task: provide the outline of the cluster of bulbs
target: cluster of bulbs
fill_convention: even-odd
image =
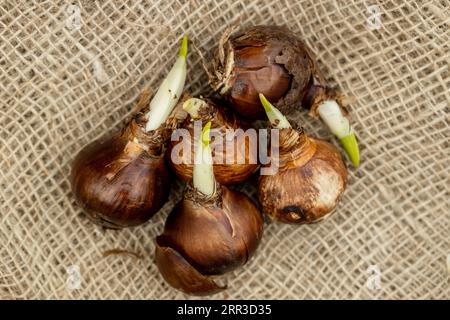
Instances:
[[[162,234],[156,238],[155,261],[164,279],[175,288],[191,294],[209,294],[224,289],[216,278],[246,263],[254,253],[262,237],[264,222],[262,213],[277,221],[300,224],[317,222],[328,216],[336,206],[346,186],[347,169],[338,150],[332,144],[308,136],[302,129],[290,123],[285,116],[300,106],[309,109],[312,115],[319,116],[340,140],[350,160],[356,167],[359,163],[359,152],[355,135],[343,111],[343,104],[340,94],[334,89],[327,87],[310,50],[289,29],[273,26],[255,26],[234,34],[226,33],[219,43],[208,77],[213,88],[224,99],[188,98],[181,99],[186,78],[187,37],[183,39],[178,58],[152,99],[144,99],[140,110],[119,134],[96,141],[87,146],[77,155],[72,168],[71,184],[76,200],[93,221],[105,227],[118,229],[142,224],[158,212],[167,200],[170,189],[171,171],[187,183],[182,199],[168,216]],[[258,182],[259,207],[243,193],[230,189],[230,185],[245,181],[259,169],[260,164],[247,161],[250,156],[250,147],[236,148],[240,139],[223,139],[234,150],[245,150],[230,161],[216,163],[212,153],[210,133],[212,129],[225,136],[227,129],[246,129],[252,126],[252,120],[269,119],[270,126],[279,131],[279,170],[272,175],[260,175]],[[192,133],[188,150],[193,154],[181,154],[178,162],[169,156],[179,142],[169,140],[172,132],[178,128],[184,128],[192,132],[194,120],[203,122],[203,129],[197,141]],[[185,161],[187,156],[195,161]]]

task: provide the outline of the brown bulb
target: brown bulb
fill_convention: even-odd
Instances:
[[[213,293],[225,288],[215,282],[215,276],[221,275],[245,264],[254,253],[261,239],[263,231],[263,219],[261,213],[250,199],[242,193],[217,185],[214,195],[207,197],[189,184],[183,199],[168,216],[163,233],[156,239],[156,263],[165,280],[173,287],[187,293],[199,295]]]
[[[258,97],[260,92],[283,113],[287,114],[294,109],[300,107],[303,98],[316,77],[322,83],[323,79],[315,63],[313,55],[302,41],[295,36],[291,31],[284,27],[274,26],[255,26],[243,30],[229,37],[225,34],[215,54],[213,65],[213,72],[208,74],[213,88],[228,100],[238,113],[250,119],[265,119],[265,114]]]
[[[346,108],[353,100],[334,88],[327,86],[325,78],[319,68],[314,55],[311,51],[295,34],[285,27],[275,26],[253,26],[231,35],[231,29],[226,30],[220,41],[214,57],[211,71],[206,69],[211,87],[229,101],[234,109],[242,115],[252,120],[265,119],[264,110],[259,100],[260,93],[285,115],[301,107],[308,109],[311,116],[321,118],[329,128],[331,132],[339,138],[351,161],[356,167],[360,164],[359,150],[355,133],[346,117],[347,113]]]
[[[145,127],[146,121],[143,108],[119,134],[93,142],[80,151],[73,164],[71,174],[71,183],[73,192],[78,203],[95,223],[108,228],[118,228],[135,226],[145,222],[153,216],[166,202],[170,189],[170,177],[169,170],[164,160],[165,143],[172,127],[176,123],[179,110],[173,112],[172,116],[157,130],[146,132]],[[148,105],[148,95],[146,91],[139,104]]]
[[[221,136],[221,140],[215,140],[210,144],[213,151],[213,168],[216,181],[221,184],[227,185],[245,182],[259,167],[258,163],[257,144],[252,145],[251,140],[246,137],[246,130],[250,128],[249,124],[241,119],[229,109],[224,107],[218,102],[213,101],[209,99],[196,99],[195,112],[196,116],[188,116],[180,128],[188,129],[190,138],[185,141],[182,140],[170,142],[166,153],[170,166],[179,178],[185,181],[191,181],[193,174],[193,164],[196,138],[194,130],[195,120],[198,123],[201,131],[201,124],[211,120],[212,126],[212,131]],[[227,130],[236,130],[234,135],[231,140],[226,138]],[[189,154],[185,150],[191,150]]]
[[[279,129],[279,165],[278,172],[272,175],[260,175],[258,190],[258,197],[263,207],[263,211],[272,218],[281,222],[302,224],[318,222],[328,216],[336,206],[346,188],[347,169],[338,150],[332,145],[322,140],[307,137],[303,130],[289,129]]]

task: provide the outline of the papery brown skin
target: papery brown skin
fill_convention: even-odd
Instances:
[[[166,281],[175,288],[191,294],[207,294],[215,292],[224,288],[215,283],[214,276],[221,275],[245,264],[254,253],[261,239],[263,231],[263,219],[261,213],[252,201],[245,195],[222,186],[221,204],[214,201],[207,203],[202,200],[186,197],[176,206],[167,219],[163,233],[157,237],[156,248],[156,263]]]
[[[213,71],[209,73],[209,78],[213,88],[229,101],[238,113],[250,119],[265,119],[265,113],[258,96],[260,92],[279,109],[284,115],[301,106],[303,99],[312,87],[316,93],[316,86],[325,87],[325,80],[318,67],[313,54],[309,49],[295,34],[285,27],[277,26],[254,26],[243,30],[228,38],[226,33],[216,51],[213,66]],[[305,107],[312,107],[312,105],[305,105]]]
[[[263,211],[273,219],[281,222],[301,224],[318,222],[331,214],[341,198],[346,186],[347,170],[340,154],[334,146],[322,140],[311,138],[302,133],[297,146],[293,146],[288,150],[283,150],[283,136],[281,132],[295,129],[280,129],[280,166],[278,173],[274,175],[260,175],[258,187],[258,197],[263,207]],[[301,148],[303,144],[303,150],[290,159],[289,154],[295,154],[295,149]]]
[[[169,247],[164,246],[163,242],[160,246],[157,241],[155,252],[155,261],[163,278],[174,288],[193,295],[208,295],[216,293],[226,288],[226,286],[221,286],[216,283],[212,277],[203,275],[198,271],[176,251]]]
[[[135,109],[140,110],[119,134],[100,139],[83,148],[76,157],[73,164],[71,174],[71,186],[77,202],[94,222],[106,228],[119,228],[135,226],[144,223],[160,210],[166,201],[170,190],[170,173],[164,159],[165,144],[171,132],[186,115],[180,115],[179,109],[174,110],[167,121],[156,130],[145,132],[146,114],[150,97],[149,91],[145,90]]]
[[[211,146],[213,154],[213,168],[216,181],[221,184],[228,185],[244,182],[259,168],[258,159],[257,143],[253,148],[250,143],[248,138],[245,138],[245,131],[250,128],[249,124],[241,119],[231,110],[220,105],[220,102],[214,101],[207,99],[203,99],[208,105],[205,110],[199,110],[200,118],[195,120],[200,120],[203,124],[211,120],[213,131],[219,130],[223,138],[223,142],[227,145],[222,145],[222,150],[216,147],[217,143],[212,141]],[[189,115],[180,127],[189,130],[191,139],[185,142],[179,141],[170,141],[166,152],[167,158],[171,168],[179,178],[187,182],[192,181],[195,146],[194,142],[196,138],[194,134],[194,120]],[[190,158],[186,153],[180,152],[181,153],[173,152],[175,147],[183,142],[191,151]],[[234,138],[233,140],[227,141],[225,137],[227,129],[241,129]],[[232,154],[227,155],[226,150],[235,150],[234,158],[231,158]],[[241,149],[243,141],[245,141],[244,149]],[[228,155],[231,161],[226,161]],[[237,162],[241,159],[241,163]]]

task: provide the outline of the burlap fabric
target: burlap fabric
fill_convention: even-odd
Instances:
[[[72,159],[83,146],[107,132],[119,129],[130,116],[141,91],[147,86],[156,87],[173,62],[181,35],[186,32],[207,58],[224,29],[239,18],[242,24],[285,24],[300,35],[317,55],[319,64],[331,82],[358,99],[350,108],[353,123],[360,140],[362,163],[359,169],[350,168],[348,188],[334,215],[323,223],[305,227],[268,223],[260,249],[250,263],[228,276],[229,289],[213,298],[277,299],[330,298],[419,298],[448,299],[450,295],[450,246],[449,165],[450,11],[448,1],[369,1],[285,0],[207,1],[1,1],[0,10],[0,298],[112,298],[167,299],[188,297],[165,284],[153,263],[154,237],[161,232],[166,215],[180,197],[182,183],[176,183],[168,203],[158,215],[141,227],[120,231],[103,231],[88,221],[74,201],[68,180]],[[190,50],[187,90],[195,94],[210,91],[197,53]],[[305,110],[293,116],[309,133],[336,142],[320,121],[309,118]],[[104,254],[113,248],[137,253],[142,259],[129,254]],[[241,188],[254,197],[255,187],[249,183]],[[377,16],[371,4],[377,4],[382,16]],[[78,266],[81,278],[73,279]]]

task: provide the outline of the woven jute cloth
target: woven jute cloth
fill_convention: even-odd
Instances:
[[[181,196],[183,183],[175,182],[168,202],[156,216],[142,226],[119,231],[103,230],[90,222],[76,204],[69,185],[71,164],[77,152],[88,143],[106,133],[119,130],[130,117],[141,92],[147,87],[154,90],[173,64],[183,33],[191,39],[186,91],[194,95],[211,93],[194,44],[210,61],[212,51],[225,29],[237,21],[243,26],[262,24],[286,25],[303,39],[317,56],[318,63],[330,83],[357,100],[348,109],[361,146],[361,166],[357,169],[349,165],[348,187],[333,216],[319,224],[301,226],[267,223],[262,243],[249,264],[227,275],[228,289],[212,298],[237,299],[339,299],[404,299],[411,298],[450,299],[450,215],[449,194],[450,6],[448,1],[331,1],[326,0],[163,1],[0,1],[0,298],[165,299],[191,298],[167,286],[154,264],[154,239],[162,230],[165,218]],[[326,139],[340,148],[323,123],[308,116],[306,110],[299,110],[290,118],[304,127],[310,135]],[[238,188],[255,198],[254,179]]]

